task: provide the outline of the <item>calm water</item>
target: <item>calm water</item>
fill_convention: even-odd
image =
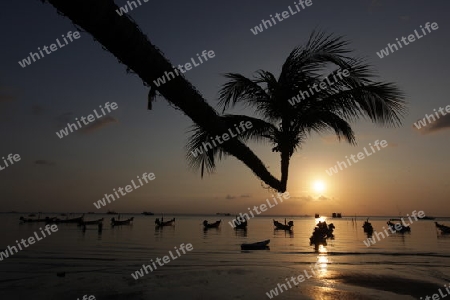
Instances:
[[[247,232],[236,231],[227,223],[232,218],[221,216],[176,216],[176,226],[155,230],[154,224],[155,216],[135,215],[134,225],[110,228],[108,219],[112,216],[94,214],[85,217],[90,220],[105,217],[103,233],[98,234],[96,225],[83,232],[74,224],[59,224],[58,231],[1,262],[0,296],[18,299],[77,299],[86,294],[93,295],[98,299],[152,299],[156,296],[172,299],[268,299],[265,293],[292,274],[299,274],[313,263],[321,262],[321,273],[304,284],[305,288],[299,287],[280,295],[277,299],[345,299],[336,293],[327,298],[325,289],[318,297],[308,296],[307,286],[356,293],[363,299],[418,299],[418,296],[430,295],[450,280],[450,237],[437,234],[433,221],[419,221],[412,224],[410,234],[394,234],[367,248],[362,241],[367,238],[362,229],[363,219],[359,218],[356,225],[349,219],[327,219],[335,224],[335,238],[317,252],[308,244],[315,222],[315,218],[294,218],[294,229],[293,234],[273,230],[272,218],[260,217],[250,220]],[[19,214],[1,214],[0,218],[4,228],[0,235],[0,251],[10,245],[16,245],[15,240],[30,237],[45,224],[19,224]],[[131,273],[150,263],[150,259],[161,258],[182,243],[192,243],[193,250],[138,280],[132,278]],[[240,243],[256,241],[271,239],[269,251],[240,251]],[[220,229],[203,230],[202,222],[205,218],[211,222],[221,218],[223,222]],[[375,231],[381,231],[388,218],[370,218]],[[394,280],[405,280],[402,290],[397,290]],[[375,279],[385,281],[385,289],[375,283]],[[436,220],[450,226],[450,219]],[[66,272],[65,277],[57,277],[57,272]],[[384,289],[387,294],[380,294],[379,289]],[[417,282],[430,282],[420,286]]]

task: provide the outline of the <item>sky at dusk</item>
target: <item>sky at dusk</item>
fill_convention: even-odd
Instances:
[[[449,46],[450,22],[448,18],[450,3],[444,1],[390,0],[313,1],[311,6],[255,36],[250,30],[275,13],[285,11],[294,1],[148,1],[129,13],[142,30],[173,64],[184,64],[204,50],[214,50],[215,57],[185,73],[185,77],[197,88],[213,107],[217,107],[218,92],[225,82],[224,73],[233,72],[251,77],[256,70],[263,69],[279,75],[283,62],[295,46],[304,44],[314,29],[345,36],[351,43],[355,56],[364,57],[378,72],[382,81],[395,82],[405,93],[409,108],[400,128],[379,127],[364,119],[352,123],[357,139],[356,147],[337,140],[330,134],[313,134],[291,159],[288,188],[291,198],[266,213],[296,215],[341,212],[345,215],[393,215],[420,210],[431,216],[449,216],[450,173],[448,156],[450,145],[450,115],[417,130],[412,124],[434,110],[449,105],[448,88],[450,62],[447,58]],[[231,156],[218,163],[216,173],[202,178],[188,167],[185,147],[192,121],[179,110],[174,109],[160,96],[151,110],[147,110],[147,89],[138,76],[126,73],[126,68],[86,32],[80,31],[81,37],[24,68],[18,62],[69,32],[78,30],[68,18],[58,15],[54,7],[36,0],[15,1],[5,0],[0,3],[0,26],[2,33],[0,84],[0,157],[18,153],[22,159],[0,171],[0,211],[105,212],[109,209],[124,212],[149,211],[171,213],[247,212],[247,207],[263,203],[273,192],[262,188],[261,181],[242,163]],[[118,108],[85,130],[72,133],[61,139],[55,134],[77,118],[88,115],[107,102],[116,102]],[[153,172],[155,179],[98,211],[93,204],[115,188],[123,187],[138,176]],[[376,140],[386,140],[388,146],[330,177],[325,171],[352,154],[356,154]],[[376,53],[397,39],[412,34],[427,22],[438,23],[438,29],[381,59]],[[276,177],[280,176],[280,154],[271,152],[271,145],[249,144]],[[252,115],[252,110],[237,106],[233,113]],[[312,187],[315,182],[323,182],[323,192]],[[119,7],[127,2],[115,0]]]

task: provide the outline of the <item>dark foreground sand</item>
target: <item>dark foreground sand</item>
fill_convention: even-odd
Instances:
[[[83,271],[68,273],[62,278],[52,274],[37,277],[33,280],[31,276],[20,280],[5,281],[1,282],[0,298],[23,299],[31,298],[36,299],[74,299],[81,298],[84,294],[93,295],[98,299],[163,299],[167,300],[184,299],[198,300],[203,299],[253,299],[257,300],[269,299],[266,294],[279,283],[284,283],[286,277],[297,276],[303,273],[307,267],[303,266],[283,267],[265,267],[259,266],[241,267],[237,266],[229,267],[191,267],[187,268],[180,267],[163,269],[159,272],[151,273],[138,280],[134,280],[129,274],[117,273],[112,273],[107,270]],[[310,299],[319,300],[350,299],[355,300],[378,299],[417,299],[423,296],[435,293],[445,283],[430,282],[425,279],[421,280],[413,274],[391,270],[348,270],[344,267],[334,266],[329,266],[316,272],[316,276],[306,280],[279,295],[274,299]]]

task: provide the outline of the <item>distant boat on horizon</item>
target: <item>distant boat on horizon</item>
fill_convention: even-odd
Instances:
[[[147,215],[153,215],[155,214],[151,212],[147,212],[145,211],[140,214]]]
[[[118,213],[114,211],[108,210],[106,214],[115,214],[113,215],[117,214],[118,214]]]

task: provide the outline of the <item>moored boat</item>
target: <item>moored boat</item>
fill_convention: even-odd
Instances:
[[[241,218],[238,216],[236,216],[235,219],[237,222],[236,221],[234,229],[242,229],[246,230],[247,229],[248,221],[245,217]]]
[[[100,218],[100,219],[88,221],[84,221],[84,220],[80,222],[79,221],[79,226],[88,225],[97,225],[103,222],[104,218]]]
[[[266,240],[254,243],[245,243],[241,244],[241,250],[264,250],[269,249],[268,244],[270,243],[270,239],[269,239],[267,240]]]
[[[221,220],[219,220],[213,223],[208,223],[207,219],[206,221],[205,219],[203,222],[204,229],[214,228],[218,228],[220,226],[221,222]]]
[[[35,219],[33,218],[25,218],[21,216],[19,219],[21,222],[26,223],[36,223],[43,222],[48,223],[55,219],[55,217],[52,218],[46,217],[42,219],[40,218]]]
[[[445,225],[440,224],[437,222],[435,222],[435,226],[440,230],[442,234],[450,234],[450,227]]]
[[[275,227],[275,229],[280,230],[292,230],[292,228],[294,225],[293,221],[289,221],[286,225],[286,218],[285,220],[285,224],[283,224],[273,219],[273,223]]]
[[[134,217],[128,218],[130,219],[122,220],[117,220],[113,217],[112,219],[111,217],[111,225],[114,226],[131,225],[134,219]]]
[[[402,224],[402,220],[400,219],[390,219],[387,223],[387,224],[392,232],[396,232],[401,233],[410,232],[411,230],[410,226],[406,226]],[[394,222],[396,223],[393,223]]]
[[[157,227],[170,226],[174,225],[175,219],[175,218],[172,219],[168,221],[164,222],[162,217],[161,222],[158,217],[155,221],[155,224]]]
[[[362,227],[363,227],[364,232],[366,232],[366,233],[371,235],[373,232],[374,231],[372,226],[370,222],[368,222],[369,218],[367,218],[367,219],[364,223]]]
[[[58,223],[56,224],[63,223],[78,223],[83,222],[84,214],[79,217],[73,218],[62,219],[56,218],[49,218],[47,222],[48,223]]]

